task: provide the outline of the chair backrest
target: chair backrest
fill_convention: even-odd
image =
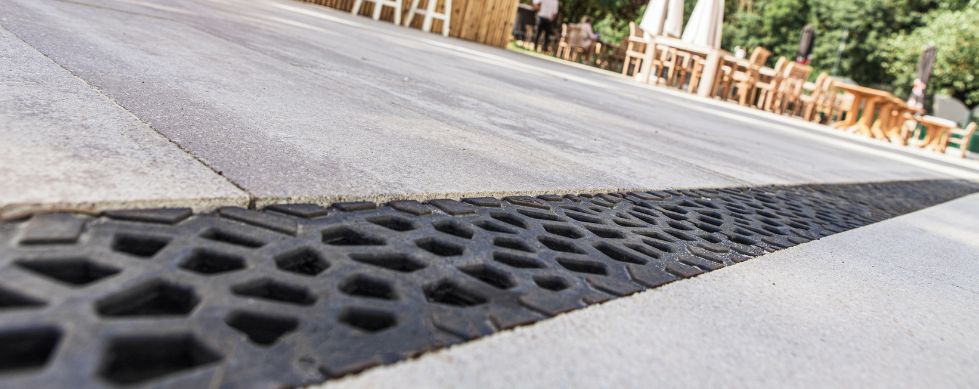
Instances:
[[[760,67],[764,65],[772,53],[768,50],[760,46],[753,49],[751,54],[749,58],[749,62],[754,66]]]
[[[629,25],[630,32],[629,36],[625,38],[627,43],[626,48],[626,53],[631,52],[636,53],[641,52],[645,50],[645,41],[643,35],[643,31],[637,26],[635,22],[630,22]]]
[[[779,57],[774,68],[773,67],[774,73],[774,77],[772,78],[772,82],[775,83],[779,82],[784,76],[784,73],[789,62],[785,57]]]
[[[960,156],[964,158],[967,154],[970,147],[971,141],[975,135],[977,130],[977,122],[971,122],[963,129],[957,129],[952,131],[952,134],[959,135],[959,139],[950,138],[949,142],[957,145],[960,150]]]

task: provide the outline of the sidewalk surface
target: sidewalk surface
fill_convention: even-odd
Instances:
[[[309,201],[327,203],[340,199],[428,198],[486,194],[545,193],[937,178],[952,175],[976,176],[976,170],[897,149],[886,149],[772,121],[641,86],[619,76],[575,68],[537,58],[377,22],[323,7],[287,0],[234,1],[2,0],[4,12],[0,20],[4,67],[5,107],[0,128],[14,135],[0,156],[6,190],[0,191],[0,208],[7,213],[49,207],[105,208],[125,204],[136,206],[189,204],[201,209],[227,204]]]
[[[979,323],[979,312],[975,309],[979,288],[975,281],[979,275],[979,194],[781,251],[685,281],[567,314],[532,326],[502,333],[323,386],[327,388],[477,387],[482,388],[543,387],[746,387],[970,388],[979,386],[979,340],[974,333]]]

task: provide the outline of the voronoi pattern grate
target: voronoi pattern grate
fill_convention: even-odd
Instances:
[[[399,200],[377,208],[370,203],[342,203],[326,209],[315,205],[274,205],[262,211],[228,208],[194,216],[187,210],[113,211],[94,218],[58,213],[0,225],[0,386],[23,387],[126,385],[262,387],[309,384],[403,358],[744,261],[749,258],[898,215],[976,191],[976,185],[958,181],[921,181],[874,184],[687,190],[579,196],[555,196],[437,200],[426,203]]]

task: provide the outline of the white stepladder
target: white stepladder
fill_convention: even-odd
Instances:
[[[383,7],[390,7],[394,8],[394,20],[396,25],[400,21],[402,16],[403,0],[366,0],[374,3],[373,16],[372,16],[374,20],[379,20],[380,18]],[[365,0],[356,0],[352,9],[351,10],[351,14],[356,15],[358,14]]]
[[[427,4],[425,9],[419,9],[420,0],[412,0],[411,6],[404,22],[404,26],[410,26],[410,25],[417,13],[424,16],[422,30],[426,32],[431,32],[433,21],[437,19],[443,21],[442,30],[442,35],[447,37],[449,33],[452,4],[452,0],[444,0],[443,12],[440,13],[435,10],[437,6],[438,0],[427,0]]]

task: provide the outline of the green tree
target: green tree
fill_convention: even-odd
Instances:
[[[903,96],[908,94],[916,73],[917,61],[923,47],[928,44],[934,44],[937,50],[935,63],[928,91],[929,95],[939,91],[953,96],[971,106],[979,104],[979,22],[979,0],[973,0],[960,10],[948,7],[943,7],[929,14],[924,20],[924,25],[910,32],[901,32],[890,37],[884,43],[879,55],[883,59],[882,67],[887,75],[892,79],[896,94]]]

